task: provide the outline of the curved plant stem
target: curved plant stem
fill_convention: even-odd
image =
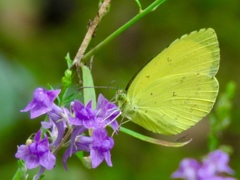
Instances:
[[[153,138],[146,136],[143,135],[135,132],[131,130],[127,129],[123,127],[120,127],[120,131],[132,136],[139,139],[144,141],[147,142],[159,145],[171,147],[180,147],[185,145],[189,143],[192,139],[189,140],[185,142],[173,142],[165,141]]]
[[[94,48],[91,50],[81,58],[83,62],[87,60],[88,59],[100,49],[123,32],[138,21],[147,14],[153,11],[159,6],[167,0],[156,0],[146,8],[145,9],[140,11],[139,14],[138,14],[121,27],[114,32],[110,35],[104,40]]]

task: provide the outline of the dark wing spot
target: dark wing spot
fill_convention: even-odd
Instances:
[[[176,93],[176,92],[173,92],[173,97],[178,95]]]
[[[187,77],[182,77],[180,80],[180,84],[182,84],[186,78]]]
[[[172,61],[172,59],[168,57],[167,60],[170,64]]]

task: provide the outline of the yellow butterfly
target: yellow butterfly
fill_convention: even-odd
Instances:
[[[219,46],[216,34],[214,30],[210,28],[192,32],[188,35],[184,35],[179,39],[177,39],[147,64],[143,68],[128,84],[125,91],[119,90],[116,95],[116,99],[124,117],[129,119],[135,123],[151,131],[162,134],[177,134],[189,128],[194,125],[210,112],[215,102],[219,89],[219,85],[215,76],[219,68],[220,57]]]

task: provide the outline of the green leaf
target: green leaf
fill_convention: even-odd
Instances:
[[[83,151],[78,151],[76,154],[76,155],[82,162],[83,156]]]
[[[94,86],[92,75],[90,69],[86,66],[82,64],[81,65],[82,70],[83,86],[83,97],[84,95],[83,99],[85,106],[91,99],[92,101],[92,108],[95,109],[96,109],[96,96]]]
[[[67,93],[69,88],[72,84],[72,70],[70,69],[72,65],[72,59],[71,61],[70,56],[68,52],[65,58],[67,62],[68,69],[64,72],[64,75],[61,80],[62,83],[61,92],[58,98],[59,98],[59,104],[62,105],[66,105],[63,103],[67,102],[65,100],[65,97]]]
[[[74,93],[72,93],[66,97],[64,99],[63,103],[64,105],[69,103],[73,101],[81,96],[81,93],[77,93],[77,95],[74,91]]]
[[[67,62],[68,69],[70,69],[72,65],[73,61],[71,60],[70,55],[68,52],[65,58],[65,59]]]
[[[18,169],[15,174],[12,180],[26,180],[28,175],[27,172],[27,168],[24,162],[25,161],[20,160],[16,161],[18,162]]]
[[[220,137],[219,137],[226,128],[230,125],[232,118],[231,119],[232,109],[233,104],[232,100],[235,94],[236,87],[236,83],[231,81],[227,84],[225,91],[219,95],[218,100],[215,106],[214,111],[214,112],[210,114],[210,127],[209,140],[208,145],[210,150],[212,151],[218,148],[218,146],[220,143],[219,141]]]

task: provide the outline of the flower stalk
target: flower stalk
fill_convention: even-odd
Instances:
[[[141,10],[141,7],[139,13],[122,26],[119,28],[105,39],[95,47],[92,49],[82,57],[82,62],[84,62],[88,59],[94,54],[99,51],[99,50],[110,42],[133,25],[143,17],[149,13],[153,11],[167,0],[156,0],[146,8],[143,10]]]

